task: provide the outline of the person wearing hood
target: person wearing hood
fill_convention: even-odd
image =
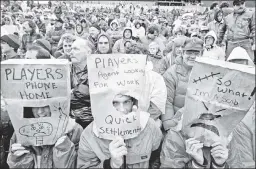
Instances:
[[[76,31],[75,35],[78,37],[85,39],[87,39],[89,35],[89,33],[86,33],[83,26],[81,25],[83,24],[78,23],[76,26]]]
[[[99,137],[99,132],[96,127],[96,123],[92,122],[83,132],[80,139],[77,162],[77,168],[120,168],[124,166],[128,168],[150,168],[150,158],[154,152],[158,150],[162,139],[162,133],[159,127],[153,119],[149,117],[149,113],[137,110],[136,99],[131,96],[126,95],[119,93],[113,100],[113,105],[123,116],[130,113],[137,112],[140,114],[140,122],[142,126],[142,130],[137,137],[125,140],[120,137],[116,137],[115,139],[111,140],[104,139]],[[123,156],[126,156],[126,160],[123,160]]]
[[[80,22],[83,28],[83,31],[87,33],[89,33],[89,25],[91,24],[84,19],[83,18]]]
[[[227,59],[228,62],[232,62],[234,63],[247,65],[251,66],[255,66],[252,60],[247,52],[244,48],[240,47],[235,47],[237,48],[234,48]]]
[[[90,26],[89,31],[89,35],[87,39],[89,42],[89,46],[92,50],[92,54],[93,53],[97,50],[97,45],[98,35],[102,32],[99,30],[101,30],[99,26],[96,24],[94,24]]]
[[[195,38],[188,38],[190,39],[186,39],[182,52],[182,56],[181,57],[177,57],[175,61],[175,64],[170,67],[163,75],[167,89],[167,95],[166,110],[164,115],[162,115],[162,120],[165,131],[172,129],[170,128],[175,128],[177,124],[176,119],[180,118],[180,114],[176,114],[176,112],[184,106],[188,80],[189,80],[189,76],[194,65],[196,57],[200,57],[202,55],[203,47],[203,42],[201,39]]]
[[[97,43],[98,41],[97,48],[97,52],[96,50],[95,54],[108,54],[112,53],[112,42],[110,37],[106,34],[103,33],[99,35],[98,38]]]
[[[141,22],[138,20],[134,20],[134,23],[132,27],[133,35],[135,38],[140,38],[145,36],[146,34],[145,28],[143,27]]]
[[[125,43],[128,41],[132,41],[132,29],[128,27],[124,29],[123,34],[123,38],[116,41],[113,47],[113,53],[125,53]]]
[[[17,49],[18,50],[20,45],[19,38],[18,36],[13,34],[8,34],[10,35],[5,35],[1,36],[1,50],[2,54],[1,52],[2,58],[1,56],[1,61],[11,59],[20,59],[20,57],[17,53]]]
[[[217,40],[216,44],[219,46],[221,45],[223,40],[226,29],[226,24],[223,18],[224,16],[223,17],[223,12],[222,10],[218,10],[218,12],[217,10],[214,16],[214,20],[208,24],[209,30],[210,30],[214,31],[217,36]]]
[[[227,30],[224,36],[224,41],[222,42],[223,44],[227,43],[226,58],[228,58],[232,50],[236,47],[240,46],[244,48],[247,52],[252,60],[254,61],[254,57],[255,45],[255,12],[249,11],[245,6],[245,0],[234,0],[233,2],[234,8],[234,12],[228,15],[225,19],[227,27]]]
[[[110,24],[110,29],[107,30],[106,33],[107,34],[109,35],[113,42],[114,44],[118,39],[122,38],[122,31],[121,33],[119,22],[117,20],[113,20]]]
[[[15,33],[19,35],[19,33],[20,33],[18,28],[17,25],[14,25],[13,22],[12,18],[9,16],[5,16],[3,20],[4,21],[4,25],[2,26],[1,27],[1,36],[9,34],[13,34]]]
[[[153,71],[154,71],[162,75],[164,74],[167,69],[167,66],[163,56],[161,53],[159,44],[155,42],[151,42],[149,45],[149,52],[147,56],[147,62],[153,65]]]
[[[202,57],[207,57],[212,59],[221,60],[225,61],[225,53],[223,49],[221,47],[217,46],[216,41],[217,43],[217,37],[214,31],[211,31],[207,33],[204,39],[204,49]]]

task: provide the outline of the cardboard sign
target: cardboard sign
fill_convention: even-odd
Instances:
[[[228,137],[237,124],[242,120],[254,102],[255,84],[254,77],[255,79],[255,68],[247,66],[222,61],[214,60],[207,58],[197,58],[191,73],[186,96],[183,115],[182,132],[189,137],[194,137],[204,143],[205,146],[209,146],[213,143],[217,141],[223,142],[224,144],[228,144]]]
[[[146,55],[134,55],[116,54],[104,55],[100,55],[92,55],[87,58],[88,71],[90,91],[91,106],[92,112],[99,136],[102,138],[111,140],[117,136],[121,136],[125,139],[127,139],[135,137],[141,132],[140,117],[138,112],[132,112],[126,115],[120,112],[114,107],[113,102],[114,98],[119,94],[129,96],[135,99],[133,102],[134,105],[136,101],[140,102],[142,96],[143,88],[145,81],[145,75]],[[140,109],[140,106],[137,107]]]
[[[30,59],[28,60],[14,59],[1,62],[1,90],[6,103],[6,107],[15,130],[18,142],[24,145],[31,145],[35,146],[48,145],[53,145],[63,133],[67,124],[69,115],[70,105],[70,95],[71,91],[70,82],[70,63],[66,60],[48,60],[44,59],[40,60],[34,60]],[[43,112],[37,109],[44,107],[44,113],[49,109],[47,117],[42,117],[42,115],[37,117],[34,112],[40,113]]]

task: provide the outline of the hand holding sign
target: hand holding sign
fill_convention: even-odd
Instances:
[[[127,155],[127,150],[126,146],[124,142],[124,139],[120,137],[117,137],[116,139],[112,141],[109,145],[109,149],[111,156],[111,163],[110,163],[112,168],[120,168],[123,163],[123,156],[126,155]]]
[[[191,138],[185,141],[186,148],[186,152],[198,163],[202,165],[203,165],[204,162],[203,151],[202,152],[203,143],[199,143],[201,142],[199,141],[194,138]]]
[[[212,145],[213,148],[211,150],[211,154],[214,159],[215,163],[221,166],[225,163],[228,158],[228,149],[219,142],[217,142]]]
[[[19,157],[23,155],[24,154],[29,153],[29,150],[25,150],[27,149],[20,144],[18,143],[14,143],[16,144],[12,144],[11,148],[11,152],[16,156]]]

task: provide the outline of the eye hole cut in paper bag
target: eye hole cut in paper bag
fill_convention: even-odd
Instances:
[[[189,138],[193,137],[204,143],[204,146],[210,146],[215,142],[221,142],[226,145],[228,144],[228,138],[234,128],[244,117],[252,105],[255,99],[254,92],[255,94],[255,71],[254,67],[215,60],[207,58],[197,58],[189,79],[185,103],[183,110],[182,133]]]
[[[118,136],[120,136],[126,139],[133,138],[137,136],[141,131],[142,127],[140,123],[140,115],[139,111],[135,112],[127,113],[121,113],[122,109],[117,109],[114,106],[113,101],[116,96],[123,95],[132,97],[130,104],[138,106],[138,110],[140,110],[140,106],[138,105],[142,97],[143,88],[145,84],[145,77],[146,55],[138,55],[116,54],[102,54],[98,55],[94,54],[87,57],[88,73],[90,90],[90,94],[92,114],[94,118],[94,125],[96,126],[99,137],[102,138],[111,140]],[[123,102],[122,106],[127,108],[125,105],[130,103]]]
[[[63,135],[68,121],[70,106],[70,95],[71,91],[70,82],[70,63],[66,60],[50,60],[44,59],[40,60],[28,59],[14,59],[1,62],[1,89],[3,97],[6,102],[6,108],[12,122],[18,142],[19,143],[25,146],[33,145],[31,146],[54,145],[57,139]]]

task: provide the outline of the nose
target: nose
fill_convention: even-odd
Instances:
[[[122,102],[119,106],[118,111],[122,112],[123,114],[127,114],[126,108],[125,110],[123,103],[122,105]]]
[[[37,113],[38,113],[39,116],[43,116],[44,114],[44,112],[42,108],[39,108]]]

